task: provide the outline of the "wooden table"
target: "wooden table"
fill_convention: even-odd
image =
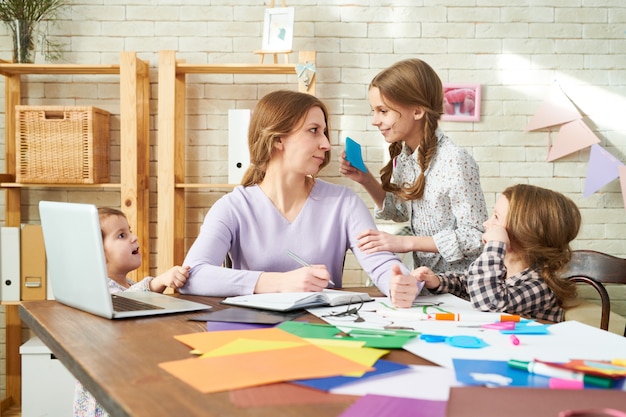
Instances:
[[[229,401],[229,393],[203,394],[158,367],[161,362],[183,359],[189,357],[189,348],[174,339],[175,335],[205,331],[206,323],[186,320],[197,313],[119,320],[108,320],[63,305],[55,301],[23,301],[19,308],[20,318],[48,347],[65,366],[113,416],[153,417],[162,416],[245,416],[266,417],[293,416],[306,417],[337,416],[350,406],[349,402],[341,403],[271,407],[237,408]],[[409,364],[433,364],[403,350],[393,350],[384,359]],[[213,306],[215,310],[225,308],[219,302],[221,298],[186,296],[183,297]],[[352,288],[350,290],[367,291],[373,296],[382,296],[375,288]],[[297,320],[321,321],[308,313]]]

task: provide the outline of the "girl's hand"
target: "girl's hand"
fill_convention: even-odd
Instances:
[[[342,151],[338,159],[340,163],[339,172],[343,175],[347,177],[360,184],[364,184],[366,182],[370,179],[370,173],[365,173],[352,166],[347,160],[345,151]]]
[[[156,292],[162,292],[169,287],[175,289],[182,287],[186,281],[189,276],[190,266],[174,266],[174,267],[162,274],[154,278],[150,283],[150,290]]]
[[[486,225],[486,230],[482,237],[483,243],[487,243],[489,241],[497,241],[505,243],[508,250],[510,243],[508,234],[505,227],[499,225],[491,224]]]
[[[400,308],[409,308],[417,296],[419,291],[419,289],[416,278],[411,275],[403,275],[398,265],[394,265],[392,268],[392,275],[390,281],[390,294],[391,300],[394,306]]]
[[[359,249],[367,254],[369,254],[381,251],[388,251],[396,253],[405,253],[410,251],[405,244],[407,236],[402,236],[388,233],[377,230],[368,229],[357,236],[359,241],[358,246]]]
[[[440,283],[439,279],[430,268],[426,267],[418,267],[411,272],[411,276],[412,276],[418,281],[422,281],[427,289],[431,289],[439,287]]]

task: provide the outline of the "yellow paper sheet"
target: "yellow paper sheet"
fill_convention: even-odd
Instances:
[[[304,339],[277,328],[267,328],[263,329],[241,330],[218,331],[212,332],[201,332],[175,336],[175,339],[187,345],[193,349],[205,353],[239,339],[248,339],[274,341],[289,342],[287,341],[302,343]]]
[[[203,358],[237,354],[261,351],[284,349],[309,344],[302,340],[300,342],[288,341],[276,341],[268,340],[246,339],[238,339],[205,353],[201,357]]]

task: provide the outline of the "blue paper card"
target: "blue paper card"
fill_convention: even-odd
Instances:
[[[346,158],[351,165],[356,168],[363,172],[367,173],[367,169],[363,161],[362,156],[361,145],[349,137],[346,137]]]
[[[543,376],[533,374],[508,366],[507,361],[482,360],[460,359],[453,359],[454,368],[457,380],[463,384],[468,385],[509,386],[516,386],[548,388],[549,384],[550,378]]]
[[[354,382],[368,378],[384,374],[408,369],[409,365],[401,364],[381,359],[379,359],[374,365],[375,371],[366,372],[362,377],[338,376],[323,378],[317,378],[301,380],[290,381],[296,384],[326,391],[348,383]]]

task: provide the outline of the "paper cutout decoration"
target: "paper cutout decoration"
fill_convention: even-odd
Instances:
[[[559,86],[557,85],[552,87],[549,97],[545,100],[531,119],[525,130],[526,131],[532,131],[566,123],[582,118],[576,107],[563,92]]]
[[[308,91],[311,84],[315,76],[316,68],[315,64],[307,61],[303,64],[296,64],[296,73],[300,83],[304,86],[306,91]]]
[[[619,166],[623,165],[619,160],[599,145],[595,144],[591,148],[590,156],[589,160],[584,192],[584,196],[587,197],[594,193],[605,185],[617,178],[619,175]]]
[[[548,154],[548,161],[552,161],[560,158],[577,151],[588,147],[594,144],[600,143],[600,141],[584,122],[579,119],[562,125]]]
[[[618,170],[620,178],[620,183],[623,201],[624,203],[625,208],[626,206],[626,166],[622,165],[618,166]]]

